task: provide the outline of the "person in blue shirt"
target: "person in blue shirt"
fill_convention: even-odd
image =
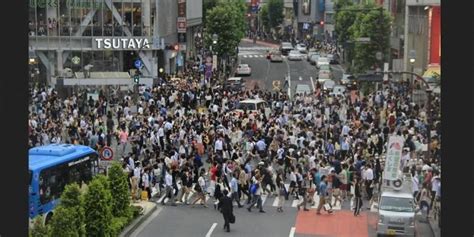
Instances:
[[[324,174],[321,178],[321,182],[319,186],[319,203],[316,214],[319,215],[321,214],[321,210],[324,205],[325,203],[326,205],[326,198],[328,197],[327,192],[327,176],[325,175]],[[332,211],[331,209],[327,210],[326,210],[329,214],[333,212]]]

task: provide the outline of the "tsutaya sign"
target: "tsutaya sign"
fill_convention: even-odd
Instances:
[[[127,37],[129,38],[94,38],[93,41],[93,48],[96,49],[107,49],[126,50],[150,49],[151,45],[150,41],[146,38],[133,38]]]

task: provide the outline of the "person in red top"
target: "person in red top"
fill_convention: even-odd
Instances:
[[[214,191],[217,179],[217,173],[218,169],[217,166],[217,162],[214,161],[209,171],[210,175],[210,189],[212,193],[209,194],[212,196],[214,195]]]

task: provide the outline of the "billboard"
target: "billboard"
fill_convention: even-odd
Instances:
[[[398,176],[402,154],[402,150],[404,145],[404,141],[403,137],[399,136],[390,136],[389,139],[387,146],[387,151],[385,161],[384,177],[382,177],[386,180],[396,180],[399,178]]]
[[[302,0],[301,9],[302,7],[302,13],[305,15],[310,15],[311,13],[311,0]]]

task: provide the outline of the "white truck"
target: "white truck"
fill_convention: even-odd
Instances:
[[[394,181],[383,180],[379,199],[379,203],[377,207],[378,211],[377,236],[416,236],[415,225],[416,206],[412,190],[411,174],[402,174],[400,178]]]

